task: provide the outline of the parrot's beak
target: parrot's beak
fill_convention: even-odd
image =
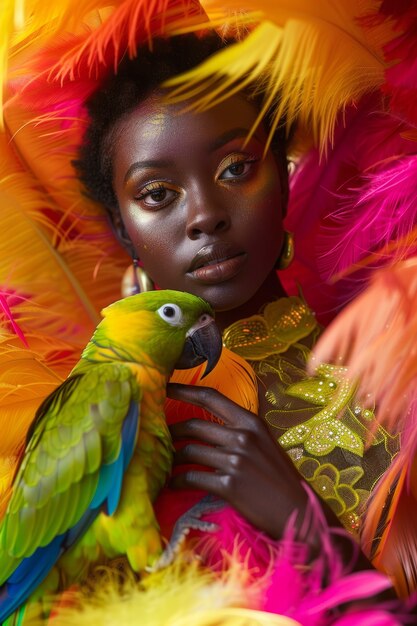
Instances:
[[[203,376],[204,377],[213,370],[219,359],[222,349],[222,338],[219,330],[211,316],[207,314],[203,314],[195,324],[188,330],[183,351],[178,361],[175,365],[176,369],[188,369],[199,365],[205,361],[208,361]]]

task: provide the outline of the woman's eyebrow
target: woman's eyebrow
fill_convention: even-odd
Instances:
[[[132,164],[128,169],[125,175],[123,183],[126,183],[131,176],[138,170],[156,168],[160,168],[167,167],[173,163],[168,160],[145,160],[143,161],[138,161]]]
[[[236,138],[247,138],[251,130],[247,128],[235,128],[226,131],[220,135],[210,144],[209,149],[210,151],[214,151],[222,147],[230,141]],[[255,133],[253,136],[257,141],[261,142],[261,140]]]

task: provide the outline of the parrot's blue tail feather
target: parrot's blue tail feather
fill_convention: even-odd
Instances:
[[[60,556],[63,539],[62,535],[56,537],[48,546],[38,548],[31,556],[23,560],[0,590],[0,624],[21,605],[44,579]]]
[[[121,436],[121,446],[119,454],[115,461],[110,464],[102,466],[96,491],[90,505],[93,509],[105,506],[107,515],[112,515],[117,508],[120,498],[124,474],[129,463],[132,457],[135,446],[139,422],[139,415],[138,404],[132,401],[123,424]]]
[[[117,508],[120,498],[123,480],[124,472],[123,465],[124,467],[124,451],[122,446],[119,456],[114,463],[110,466],[112,471],[110,481],[105,507],[107,515],[113,515],[113,514]]]
[[[105,504],[111,490],[113,486],[115,466],[117,465],[120,456],[111,464],[107,465],[103,465],[100,470],[99,478],[96,490],[89,506],[92,510],[100,509]]]
[[[124,460],[123,467],[123,471],[125,471],[131,460],[134,451],[140,419],[138,402],[132,401],[122,428],[122,445]]]

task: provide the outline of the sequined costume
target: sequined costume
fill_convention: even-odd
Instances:
[[[315,377],[306,378],[306,365],[319,331],[316,319],[301,299],[293,297],[267,305],[263,314],[236,323],[225,331],[224,342],[226,346],[250,362],[265,391],[265,418],[273,434],[289,455],[302,475],[333,510],[347,528],[353,531],[359,530],[360,519],[371,491],[399,450],[399,436],[389,434],[375,419],[373,409],[361,407],[355,398],[355,387],[345,379],[345,367],[321,364]],[[369,432],[373,432],[372,441],[368,442]]]

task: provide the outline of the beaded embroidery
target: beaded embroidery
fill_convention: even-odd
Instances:
[[[255,315],[246,319],[240,320],[227,328],[224,332],[223,339],[224,345],[247,360],[261,360],[270,355],[284,352],[294,343],[309,335],[318,325],[314,315],[303,301],[298,297],[281,298],[267,305],[262,315]]]
[[[321,456],[330,452],[337,446],[363,456],[363,443],[360,437],[337,418],[353,395],[353,386],[342,376],[346,372],[345,368],[328,365],[323,365],[318,368],[317,374],[318,378],[309,379],[288,387],[286,393],[296,397],[300,397],[317,405],[323,405],[323,409],[306,422],[289,429],[279,439],[280,444],[286,449],[302,443],[307,452],[316,456]]]

